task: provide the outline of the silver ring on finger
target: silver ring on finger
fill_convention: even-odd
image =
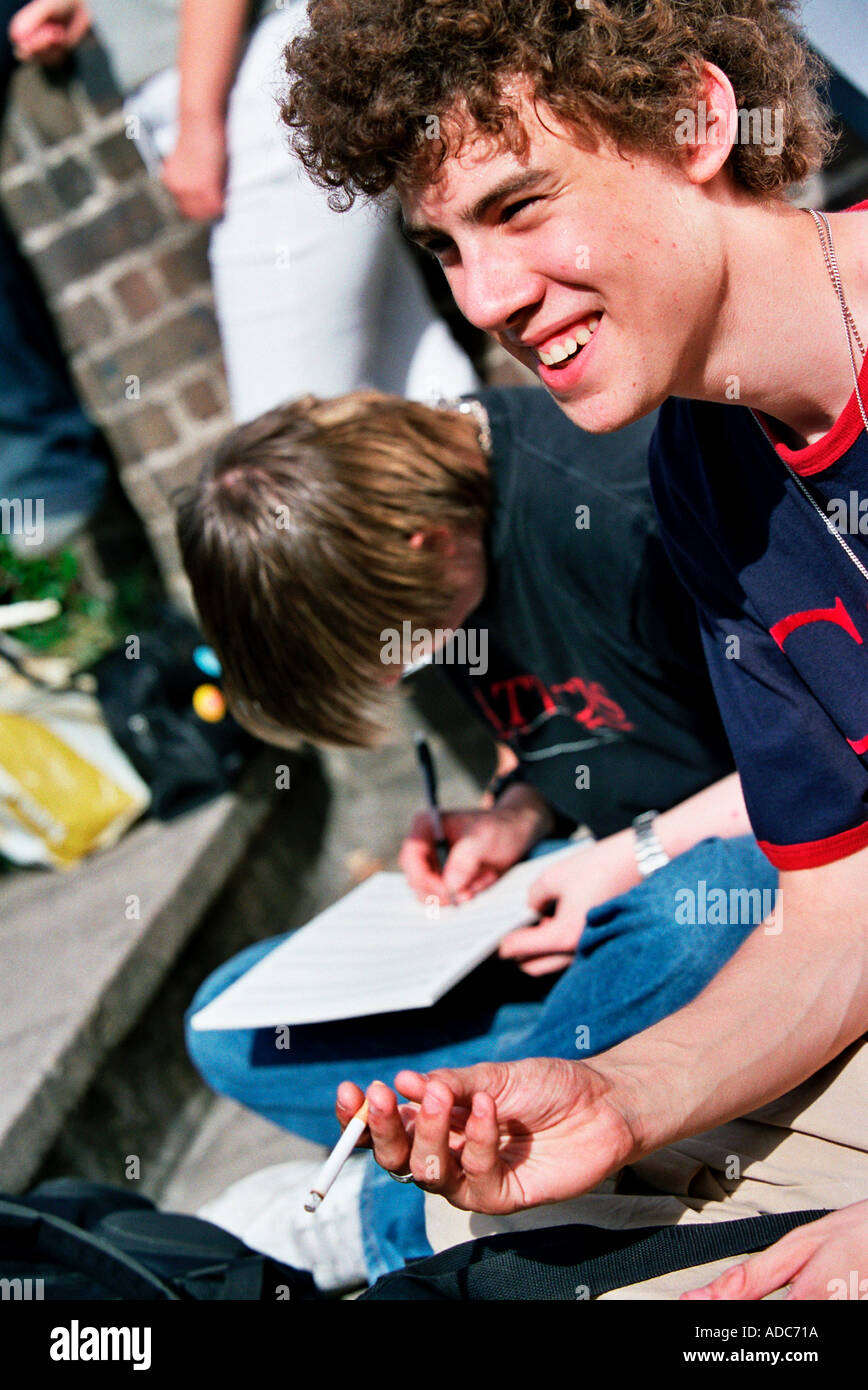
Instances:
[[[396,1173],[389,1170],[385,1170],[390,1177],[395,1181],[401,1183],[414,1183],[414,1178],[412,1172],[405,1174]]]

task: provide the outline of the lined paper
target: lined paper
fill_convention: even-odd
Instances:
[[[561,851],[517,865],[489,889],[457,907],[439,906],[438,913],[418,900],[401,873],[383,872],[375,874],[293,934],[191,1018],[197,1030],[251,1028],[322,1022],[431,1006],[491,953],[507,933],[536,920],[526,903],[529,888],[547,867],[579,848],[574,842]]]

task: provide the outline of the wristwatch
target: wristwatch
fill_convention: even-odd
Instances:
[[[671,862],[654,829],[653,824],[659,813],[650,809],[632,820],[635,854],[638,868],[642,878],[646,878],[659,869]]]

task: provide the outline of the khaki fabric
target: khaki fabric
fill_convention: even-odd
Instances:
[[[836,1209],[868,1197],[868,1041],[864,1037],[801,1086],[745,1117],[667,1147],[630,1166],[579,1198],[501,1217],[459,1211],[437,1196],[426,1195],[426,1223],[429,1241],[436,1252],[483,1235],[567,1224],[584,1224],[614,1231],[648,1226],[733,1220],[760,1214],[819,1208]],[[701,1285],[738,1260],[685,1271],[607,1294],[603,1298],[676,1298],[681,1291]]]

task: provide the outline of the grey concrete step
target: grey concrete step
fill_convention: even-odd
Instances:
[[[166,824],[150,819],[135,827],[116,845],[64,874],[39,869],[12,875],[0,887],[0,1190],[17,1191],[26,1185],[110,1050],[129,1032],[167,976],[176,957],[240,859],[253,833],[265,818],[274,794],[273,758],[266,752],[247,770],[239,789]]]

